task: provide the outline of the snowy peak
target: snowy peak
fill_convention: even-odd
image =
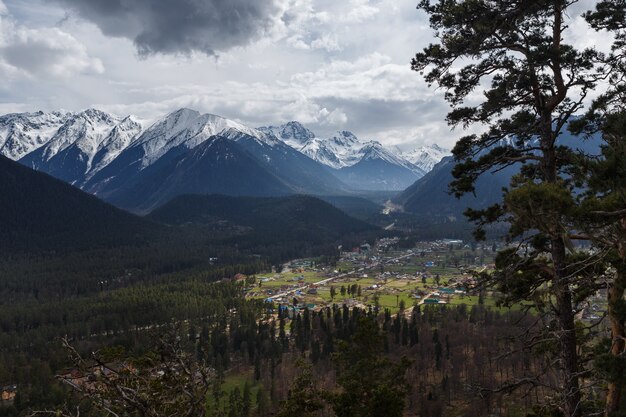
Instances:
[[[196,111],[188,109],[180,109],[157,121],[142,134],[132,146],[139,146],[143,148],[144,155],[141,162],[142,167],[149,166],[173,148],[180,147],[191,149],[203,143],[213,136],[218,135],[224,132],[234,130],[256,138],[260,140],[266,140],[267,136],[257,130],[252,129],[237,122],[212,114],[201,114]]]
[[[339,145],[351,145],[355,144],[360,143],[358,139],[352,132],[348,131],[340,131],[336,133],[338,134],[333,136],[329,139]]]
[[[367,189],[378,190],[401,189],[419,178],[449,152],[435,145],[403,153],[399,149],[389,148],[376,141],[362,141],[352,132],[344,130],[325,138],[319,137],[298,122],[292,121],[280,126],[271,126],[255,129],[214,114],[204,114],[188,108],[182,108],[165,115],[146,128],[133,116],[120,117],[95,109],[88,109],[80,112],[24,113],[0,116],[0,153],[31,167],[40,170],[105,198],[112,195],[142,175],[151,175],[191,152],[214,152],[217,158],[234,159],[233,149],[239,149],[280,180],[292,191],[326,193],[330,190]],[[217,148],[231,150],[229,154],[217,155]],[[228,146],[217,146],[228,140]],[[182,166],[175,169],[188,170]]]
[[[276,138],[314,160],[332,168],[339,169],[350,167],[362,161],[379,159],[388,163],[408,169],[420,176],[424,174],[424,170],[404,158],[399,150],[394,151],[375,141],[365,142],[360,141],[355,134],[349,131],[340,131],[328,138],[319,138],[311,131],[298,122],[293,121],[283,125],[262,127],[257,130]]]
[[[57,131],[65,122],[67,118],[71,116],[71,113],[61,112],[44,113],[40,111],[33,113],[14,113],[0,116],[0,154],[14,160],[18,160],[29,153],[48,143]]]
[[[43,154],[43,160],[48,161],[60,152],[71,146],[76,147],[90,159],[100,148],[103,141],[114,127],[122,120],[105,112],[94,109],[89,109],[84,111],[67,118],[67,119],[45,146]]]
[[[104,138],[98,151],[93,158],[91,171],[87,177],[89,178],[106,166],[118,156],[141,132],[143,128],[141,124],[131,116],[126,116],[119,124],[115,125],[108,135]]]
[[[292,121],[280,126],[270,126],[257,128],[258,130],[268,135],[273,136],[295,149],[299,150],[311,139],[315,138],[315,134],[297,121]]]
[[[316,138],[311,138],[300,150],[300,152],[314,160],[327,166],[337,169],[346,166],[346,162],[341,159],[340,160],[341,154],[337,148],[330,142],[324,139]]]
[[[308,140],[300,150],[302,153],[319,162],[335,169],[339,169],[356,164],[362,157],[360,153],[364,145],[352,132],[346,131],[341,131],[328,138],[324,139],[315,137]]]
[[[362,147],[359,153],[361,157],[360,161],[377,160],[381,160],[396,166],[403,167],[411,171],[420,176],[424,175],[425,171],[411,162],[399,156],[383,146],[383,145],[376,141],[370,141]]]
[[[451,155],[450,151],[435,144],[432,145],[424,146],[418,149],[407,152],[401,154],[403,158],[409,161],[422,169],[426,172],[430,172],[437,163],[441,161],[445,157]]]
[[[23,156],[19,160],[23,164],[42,171],[75,185],[79,185],[99,171],[123,151],[142,129],[141,125],[131,117],[121,118],[96,109],[88,109],[78,113],[69,113],[64,115],[63,122],[55,131],[44,145]]]

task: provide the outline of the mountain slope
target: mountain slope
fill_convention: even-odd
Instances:
[[[49,250],[60,251],[71,249],[125,244],[141,241],[157,227],[153,224],[107,204],[61,181],[23,166],[0,155],[0,251],[26,251]]]
[[[148,219],[174,225],[189,223],[208,224],[222,219],[240,225],[250,227],[257,233],[268,234],[288,234],[300,240],[311,240],[339,238],[345,234],[375,230],[375,227],[353,218],[318,198],[300,195],[284,197],[259,198],[251,197],[236,197],[220,195],[185,195],[174,199],[150,213]]]
[[[262,140],[236,130],[232,129],[224,132],[224,136],[234,141],[250,154],[260,164],[290,187],[293,194],[312,194],[347,193],[351,190],[329,171],[328,168],[279,141],[273,142],[266,140]]]
[[[502,188],[507,186],[515,171],[512,167],[494,174],[488,173],[480,177],[476,184],[476,197],[466,193],[461,199],[457,199],[448,193],[448,185],[452,180],[452,170],[455,164],[453,157],[446,157],[432,169],[433,170],[417,181],[393,200],[403,206],[404,210],[426,218],[441,220],[458,220],[463,217],[463,213],[467,207],[480,208],[493,204],[501,200],[502,194]]]
[[[291,194],[291,188],[261,165],[236,142],[221,136],[215,136],[200,145],[174,157],[160,160],[138,173],[130,180],[107,197],[112,204],[138,212],[146,212],[181,194],[198,194],[219,193],[231,195],[267,196]]]
[[[113,161],[86,182],[84,189],[125,208],[146,210],[178,194],[217,192],[233,195],[283,195],[289,193],[307,193],[314,194],[348,192],[347,188],[321,165],[291,148],[275,137],[224,118],[187,109],[182,109],[168,115],[155,123],[145,131]],[[228,168],[224,170],[209,167],[205,160],[204,171],[200,173],[198,159],[200,153],[189,156],[189,151],[199,148],[211,140],[216,135],[231,140],[238,148],[222,143],[220,148],[211,148],[212,157],[216,162],[219,156],[216,152],[220,149],[230,154]],[[154,183],[144,190],[136,185],[154,182],[148,178],[170,179],[157,187]],[[164,192],[163,196],[157,198],[156,192]],[[235,156],[242,159],[238,162],[233,160]]]
[[[66,182],[80,186],[88,176],[92,175],[103,167],[121,151],[141,130],[141,125],[128,117],[123,119],[95,109],[89,109],[82,112],[68,116],[65,121],[45,145],[37,149],[20,159],[22,164],[47,173]]]
[[[142,133],[99,172],[92,176],[84,185],[84,189],[105,199],[123,187],[128,188],[128,182],[133,180],[140,172],[158,161],[162,164],[171,159],[201,144],[211,137],[225,130],[233,127],[254,133],[251,129],[232,121],[213,115],[207,114],[203,115],[196,111],[183,108],[167,115],[157,121]]]
[[[35,113],[14,113],[0,116],[0,155],[3,155],[13,160],[18,160],[33,151],[46,144],[72,114],[61,112],[45,113],[40,111]]]
[[[29,167],[45,172],[124,208],[145,211],[176,195],[192,192],[224,192],[234,195],[273,195],[296,194],[329,195],[354,195],[355,191],[399,191],[424,174],[422,169],[376,141],[362,142],[352,133],[344,130],[327,139],[318,138],[298,122],[290,122],[283,126],[252,129],[235,121],[211,114],[203,114],[190,109],[182,108],[163,117],[144,130],[141,124],[130,116],[122,118],[92,108],[78,113],[23,113],[0,117],[0,150]],[[224,144],[223,151],[241,157],[238,170],[234,170],[235,163],[230,161],[231,170],[215,170],[204,163],[205,173],[198,171],[197,155],[186,158],[182,156],[210,141],[216,134],[228,139],[240,147],[236,152]],[[247,179],[256,187],[250,187],[242,177],[252,173],[256,177]],[[203,185],[191,172],[205,180]],[[225,183],[235,188],[225,189]],[[157,184],[155,178],[160,178],[161,184]]]
[[[448,193],[448,186],[452,179],[452,170],[455,164],[453,157],[445,157],[433,170],[417,181],[393,200],[403,206],[405,211],[413,213],[426,218],[437,219],[460,219],[466,208],[484,208],[502,200],[502,189],[510,184],[511,177],[518,172],[520,166],[511,166],[494,173],[488,172],[479,177],[475,186],[476,190],[475,195],[467,194],[458,199]],[[588,139],[577,138],[565,132],[557,139],[557,144],[569,147],[577,152],[582,152],[593,155],[599,155],[601,141],[599,137],[595,137]]]
[[[291,147],[298,150],[302,148],[309,140],[314,138],[315,134],[296,121],[292,121],[280,126],[270,126],[257,128],[258,130],[268,135],[272,135],[286,144]]]
[[[426,146],[407,152],[404,152],[400,154],[404,159],[414,164],[425,172],[430,172],[434,167],[438,163],[445,157],[451,154],[449,150],[442,148],[435,144]]]
[[[350,186],[358,190],[376,191],[381,190],[388,190],[399,191],[404,189],[424,175],[423,171],[409,163],[394,155],[377,142],[370,142],[364,146],[360,151],[361,159],[355,164],[340,169],[335,171],[337,177]]]
[[[320,199],[334,206],[350,216],[363,221],[369,221],[378,215],[382,211],[383,207],[366,198],[349,196],[319,196]]]
[[[348,131],[341,131],[329,138],[320,138],[297,122],[290,122],[285,125],[276,127],[272,126],[258,129],[273,135],[281,141],[314,160],[332,169],[334,175],[354,190],[397,191],[402,190],[424,175],[425,171],[405,158],[399,153],[386,148],[377,141],[362,142],[352,133]]]
[[[346,131],[342,131],[331,137],[323,139],[315,137],[308,140],[299,151],[311,158],[332,168],[338,169],[353,165],[359,161],[363,156],[361,151],[364,146],[353,133]]]
[[[335,175],[341,180],[356,190],[365,191],[401,191],[421,177],[404,167],[393,164],[381,159],[365,159],[355,164],[335,171]]]

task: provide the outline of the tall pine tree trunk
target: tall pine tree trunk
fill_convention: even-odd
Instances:
[[[577,342],[572,297],[567,268],[567,256],[565,244],[561,235],[551,235],[551,253],[555,276],[552,284],[556,300],[558,328],[557,338],[561,351],[561,364],[564,378],[562,390],[563,398],[563,412],[565,417],[582,417],[580,387],[579,383]],[[545,183],[558,183],[558,177],[557,152],[555,148],[556,137],[552,129],[552,109],[547,108],[542,115],[542,147],[543,157],[542,166]]]
[[[612,340],[611,353],[614,357],[618,357],[626,355],[626,338],[625,319],[624,314],[620,307],[623,302],[626,285],[626,242],[622,241],[618,243],[618,253],[620,258],[621,264],[617,265],[615,279],[608,291],[608,314]],[[610,381],[607,388],[607,393],[605,413],[607,417],[612,413],[619,411],[622,394],[621,384],[616,382]],[[626,219],[621,219],[620,225],[625,236],[626,234]]]
[[[566,417],[582,417],[581,402],[581,396],[579,384],[577,342],[571,290],[568,281],[567,272],[564,267],[566,254],[564,243],[562,239],[554,239],[552,242],[552,254],[556,275],[554,286],[557,304],[558,314],[559,330],[560,334],[558,339],[561,350],[561,357],[564,376],[563,386],[564,400],[563,412]]]

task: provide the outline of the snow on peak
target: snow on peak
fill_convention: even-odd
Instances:
[[[401,153],[403,158],[411,162],[422,169],[427,172],[431,171],[435,165],[445,157],[451,155],[450,151],[435,144],[426,146],[407,152]]]
[[[376,141],[361,141],[350,131],[340,131],[327,138],[320,138],[296,120],[279,126],[270,126],[254,129],[232,120],[213,114],[204,114],[186,107],[176,110],[159,119],[146,129],[138,119],[132,116],[119,117],[97,109],[90,108],[80,112],[57,111],[53,112],[16,113],[0,116],[0,153],[16,161],[30,155],[32,166],[48,162],[57,155],[65,151],[76,152],[86,167],[85,175],[87,179],[107,166],[127,149],[141,150],[140,167],[146,168],[174,148],[191,149],[216,136],[235,141],[255,141],[264,146],[289,146],[320,163],[336,169],[352,166],[362,161],[379,159],[421,173],[428,171],[450,152],[435,145],[426,146],[409,152],[402,152],[396,148],[389,148]]]
[[[46,113],[39,111],[32,113],[13,113],[0,116],[0,154],[14,160],[18,160],[33,151],[48,143],[57,131],[72,114],[65,112],[56,112]]]
[[[404,167],[419,174],[423,174],[421,169],[403,158],[399,152],[394,152],[375,141],[363,142],[359,140],[355,134],[349,131],[340,131],[328,138],[320,138],[297,122],[290,122],[281,126],[272,126],[259,128],[260,131],[273,136],[316,161],[333,168],[338,169],[354,165],[361,161],[373,159],[380,159],[392,164]]]
[[[362,147],[359,153],[361,157],[360,161],[375,160],[382,160],[394,165],[403,167],[420,175],[424,175],[424,171],[421,168],[416,166],[411,162],[398,155],[391,150],[386,148],[378,141],[369,141]]]
[[[110,131],[101,143],[97,152],[93,158],[91,172],[86,176],[89,178],[106,166],[118,156],[122,151],[126,149],[129,145],[141,132],[143,128],[141,123],[132,116],[127,116],[116,125]]]
[[[273,136],[295,149],[299,150],[311,139],[315,138],[315,134],[300,123],[296,121],[292,121],[283,125],[262,127],[258,128],[258,130],[270,136]]]
[[[94,109],[89,109],[75,114],[67,118],[50,140],[44,147],[43,158],[46,162],[59,153],[71,146],[78,148],[86,157],[89,167],[93,157],[101,148],[103,141],[114,127],[123,120],[119,117]]]
[[[188,149],[192,149],[214,136],[231,130],[240,132],[262,141],[270,142],[265,134],[234,121],[212,114],[202,114],[196,111],[188,109],[180,109],[155,122],[152,126],[145,130],[132,146],[142,146],[144,153],[141,163],[142,167],[148,166],[172,149],[181,146]]]

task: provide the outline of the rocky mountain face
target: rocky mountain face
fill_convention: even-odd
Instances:
[[[435,144],[424,146],[414,150],[406,152],[402,152],[400,155],[406,160],[421,168],[425,172],[430,172],[434,167],[438,163],[445,157],[451,155],[450,151]]]
[[[413,151],[404,153],[398,149],[386,147],[376,141],[361,141],[350,131],[341,131],[328,138],[320,138],[297,122],[293,121],[281,126],[261,127],[259,130],[272,134],[278,139],[318,162],[332,169],[333,174],[353,189],[370,191],[379,190],[403,190],[426,173],[449,152],[435,145],[422,147]]]
[[[298,122],[255,129],[213,114],[202,114],[194,110],[184,108],[166,115],[147,126],[132,116],[120,117],[95,109],[78,112],[23,113],[0,116],[0,154],[76,186],[105,200],[134,211],[146,211],[182,193],[221,193],[233,195],[269,196],[291,194],[344,195],[363,190],[381,191],[402,190],[426,173],[425,167],[446,151],[430,148],[406,156],[375,141],[360,141],[352,132],[342,131],[328,138],[320,138]]]

